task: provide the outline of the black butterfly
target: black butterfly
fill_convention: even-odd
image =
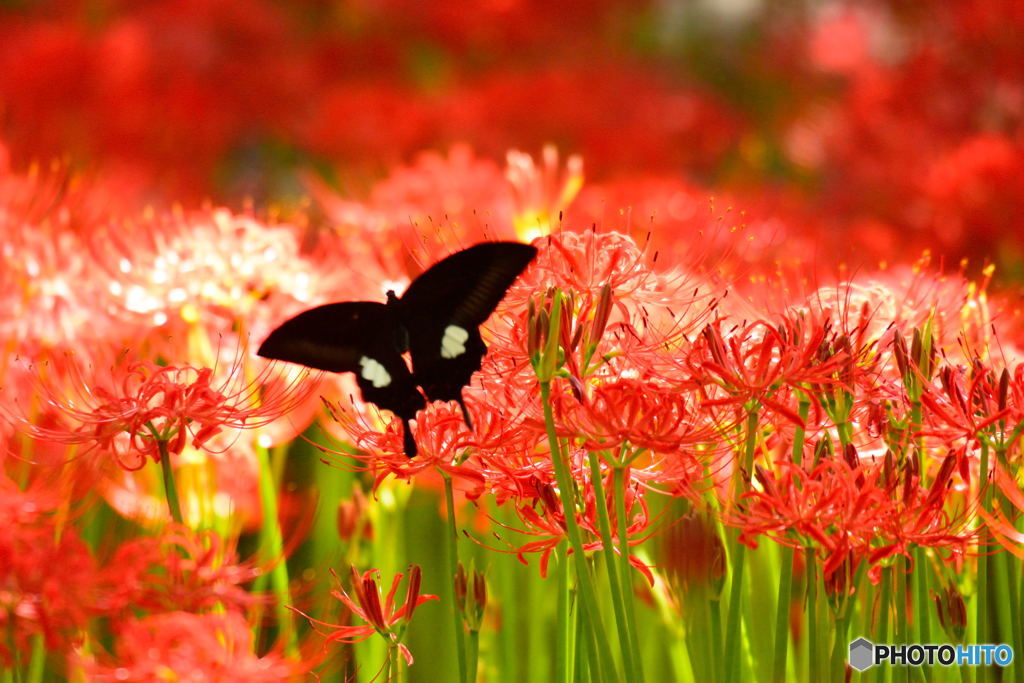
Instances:
[[[260,356],[299,363],[309,367],[336,372],[354,372],[364,400],[395,413],[403,420],[405,453],[411,458],[418,452],[408,423],[429,400],[458,401],[468,426],[470,421],[461,393],[480,364],[486,349],[478,329],[504,297],[510,286],[537,254],[533,246],[511,242],[487,242],[459,251],[436,263],[414,280],[400,298],[389,290],[386,304],[361,301],[328,304],[310,309],[283,323],[269,335],[257,352]],[[401,355],[409,350],[413,369],[411,373]]]

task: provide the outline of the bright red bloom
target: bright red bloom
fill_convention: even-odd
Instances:
[[[899,474],[891,464],[876,464],[838,459],[824,459],[814,467],[806,469],[788,462],[776,462],[774,471],[757,466],[756,487],[742,495],[742,505],[725,521],[741,529],[740,541],[756,548],[756,536],[763,534],[782,544],[802,548],[815,548],[823,560],[823,574],[827,579],[853,552],[858,560],[867,560],[872,567],[871,578],[876,581],[882,560],[897,554],[909,556],[913,546],[940,548],[953,555],[962,555],[974,535],[969,526],[968,510],[951,496],[949,483],[955,470],[956,457],[950,454],[926,484],[909,462],[903,465]]]
[[[0,566],[0,630],[5,635],[0,640],[0,664],[11,666],[14,652],[25,653],[31,650],[33,636],[42,635],[49,651],[67,653],[81,640],[91,618],[106,613],[108,608],[96,563],[88,548],[73,527],[58,523],[57,508],[63,503],[52,492],[39,487],[22,490],[4,475],[0,475]]]
[[[249,593],[242,586],[261,574],[260,569],[248,563],[240,563],[233,545],[212,531],[200,532],[172,525],[158,537],[143,537],[127,541],[117,548],[106,564],[104,579],[109,585],[107,599],[114,610],[132,607],[152,612],[170,612],[177,610],[197,613],[220,606],[241,610],[261,600],[261,596]]]
[[[522,487],[514,504],[514,511],[521,525],[513,529],[518,533],[538,538],[511,550],[525,565],[527,554],[540,554],[539,567],[541,576],[546,576],[551,553],[560,545],[567,541],[565,511],[556,490],[552,473],[538,471],[538,475],[525,482],[520,482]],[[609,505],[610,497],[598,499],[595,488],[590,480],[585,451],[577,450],[568,458],[573,478],[578,482],[581,500],[575,513],[583,538],[584,552],[599,551],[605,547],[600,534],[597,505]],[[647,539],[651,520],[647,504],[638,486],[632,484],[632,474],[627,471],[626,509],[628,546],[639,545]],[[653,586],[654,580],[650,567],[631,553],[629,561]],[[614,513],[609,509],[613,531],[612,541],[617,551],[621,542],[617,537],[617,527]],[[602,484],[605,491],[610,491],[612,474],[608,471]]]
[[[227,683],[240,680],[270,683],[297,679],[314,668],[312,662],[291,660],[274,652],[261,656],[256,653],[251,627],[239,612],[199,614],[176,611],[128,619],[117,624],[113,655],[102,656],[79,655],[79,663],[92,680],[138,681],[197,680]]]
[[[391,587],[382,605],[379,584],[379,570],[369,570],[360,575],[355,566],[351,568],[352,596],[343,589],[333,590],[330,594],[348,608],[351,613],[366,623],[361,625],[349,625],[332,624],[318,620],[296,610],[308,619],[314,627],[320,626],[332,629],[326,636],[325,645],[336,642],[343,643],[361,642],[376,633],[387,639],[389,647],[396,647],[410,666],[413,662],[412,654],[401,641],[406,627],[410,621],[416,608],[425,602],[440,599],[435,595],[420,595],[421,571],[419,566],[414,565],[410,568],[405,597],[401,604],[396,604],[395,599],[403,574],[396,574]]]
[[[64,417],[65,427],[47,427],[25,424],[24,428],[34,437],[70,444],[84,444],[87,449],[110,457],[126,470],[139,470],[149,458],[158,463],[163,448],[170,454],[180,454],[188,443],[195,448],[212,448],[212,440],[224,430],[252,429],[270,423],[304,399],[306,391],[298,380],[295,384],[276,388],[275,393],[261,395],[258,382],[241,382],[239,367],[230,368],[227,380],[217,381],[213,368],[162,366],[146,361],[129,362],[122,357],[110,370],[109,377],[104,378],[93,368],[93,377],[80,377],[73,394],[65,395],[45,386],[47,408]]]

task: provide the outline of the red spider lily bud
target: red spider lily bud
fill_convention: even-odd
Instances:
[[[956,469],[959,459],[954,452],[950,451],[943,461],[937,474],[932,482],[925,500],[921,506],[919,521],[923,521],[926,516],[941,508],[952,473]]]
[[[574,348],[573,339],[573,315],[574,307],[572,291],[564,293],[563,298],[559,328],[559,341],[562,347],[567,353]]]
[[[902,500],[905,505],[911,505],[913,500],[915,486],[917,479],[917,471],[918,467],[916,459],[916,456],[911,456],[905,462],[903,475],[904,475],[903,483]]]
[[[532,297],[530,297],[528,305],[528,352],[532,362],[536,365],[539,360],[540,349],[542,342],[546,339],[548,324],[547,313],[545,309],[537,310]]]
[[[701,334],[705,339],[710,353],[715,362],[722,366],[726,366],[727,362],[725,358],[720,332],[709,325],[702,330]]]
[[[883,483],[888,494],[896,487],[895,466],[894,456],[891,449],[887,449],[883,463]]]
[[[856,448],[854,444],[848,442],[843,449],[843,457],[846,464],[850,467],[852,471],[857,473],[855,482],[858,487],[863,487],[865,481],[865,477],[861,469],[859,456]]]
[[[910,348],[910,360],[916,364],[920,369],[924,370],[922,363],[922,337],[919,329],[915,328],[913,331],[911,347]]]
[[[831,452],[831,441],[827,439],[820,439],[815,443],[813,453],[814,451],[814,459],[811,467],[816,467],[825,455]]]
[[[403,619],[407,623],[411,620],[414,612],[420,601],[419,601],[422,578],[422,571],[420,566],[416,565],[412,565],[409,570],[408,583],[405,603],[404,604],[404,614]]]
[[[760,484],[762,488],[769,497],[775,497],[777,493],[772,477],[762,465],[758,464],[755,467],[755,480]]]
[[[549,383],[553,377],[559,364],[559,341],[561,333],[562,321],[563,294],[558,290],[554,290],[552,294],[552,303],[548,321],[548,327],[543,350],[535,367],[535,373],[540,383]]]
[[[1010,379],[1010,375],[1007,368],[1004,368],[1000,378],[998,392],[998,410],[1001,411],[1006,410],[1007,404],[1007,399]]]
[[[929,378],[935,365],[936,353],[934,338],[929,335],[927,339],[923,335],[920,330],[915,328],[911,348],[911,359],[916,365],[924,377]]]
[[[843,457],[848,466],[852,469],[855,470],[859,468],[859,459],[856,447],[851,443],[847,443],[843,449]]]
[[[568,377],[569,385],[574,397],[579,403],[583,403],[584,399],[583,394],[583,385],[581,380],[574,375],[570,374]]]
[[[532,482],[532,487],[536,493],[547,514],[553,519],[557,520],[557,523],[564,528],[564,517],[560,499],[553,485],[541,482],[540,480],[535,478]]]
[[[481,621],[487,602],[487,586],[485,576],[483,572],[475,571],[473,583],[473,594],[475,609],[476,619],[478,626]]]
[[[571,340],[569,348],[574,351],[578,348],[585,328],[582,324],[577,324],[575,331]]]
[[[466,571],[462,563],[458,562],[457,569],[454,580],[454,590],[456,602],[460,612],[465,613],[467,590],[467,580]]]
[[[677,586],[677,592],[685,592],[692,589],[707,590],[711,598],[716,600],[720,597],[726,571],[724,543],[710,519],[702,513],[692,511],[683,517],[664,534],[663,550],[665,554],[665,565],[669,579]]]
[[[851,341],[848,336],[842,335],[837,340],[835,346],[837,355],[841,354],[843,358],[841,368],[840,379],[846,387],[852,390],[854,382],[854,374],[855,362],[853,354]]]
[[[905,341],[901,333],[897,331],[894,335],[893,346],[894,344],[894,353],[900,375],[906,381],[909,377],[909,365],[907,357],[907,350]]]
[[[486,581],[484,573],[471,568],[472,585],[470,589],[467,573],[463,565],[459,563],[455,579],[455,592],[457,604],[468,629],[473,632],[479,632],[482,624],[487,598]]]
[[[596,346],[602,337],[608,322],[610,316],[612,303],[612,290],[609,284],[605,283],[601,288],[593,319],[591,324],[591,328],[588,340],[588,346]]]
[[[373,539],[373,528],[371,520],[365,514],[368,508],[366,497],[361,488],[354,486],[352,493],[352,499],[340,501],[337,513],[337,522],[339,537],[346,542],[356,539]]]
[[[860,561],[856,557],[853,551],[848,551],[833,571],[824,576],[824,590],[834,613],[838,614],[842,612],[855,589],[854,578]]]
[[[938,616],[940,623],[954,642],[962,642],[966,630],[967,616],[965,602],[961,594],[951,582],[941,593],[931,592],[931,597],[935,602]]]

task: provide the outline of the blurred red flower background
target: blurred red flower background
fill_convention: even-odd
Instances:
[[[314,0],[9,0],[0,3],[0,440],[3,450],[0,561],[0,667],[34,682],[47,674],[98,680],[232,680],[322,676],[348,680],[413,675],[429,681],[462,679],[487,680],[567,680],[580,660],[628,680],[667,680],[808,679],[843,674],[842,639],[858,625],[928,642],[928,624],[962,640],[965,591],[974,642],[1016,642],[1024,655],[1024,623],[1006,612],[997,589],[1020,596],[1023,381],[1019,303],[1024,261],[1024,6],[1014,0],[773,2],[767,1]],[[405,458],[400,422],[362,402],[353,380],[258,359],[251,350],[281,321],[318,303],[382,299],[455,250],[487,239],[533,242],[540,252],[483,330],[490,352],[465,393],[472,428],[451,405],[432,405],[415,420],[419,457]],[[744,585],[744,561],[771,576],[772,606]],[[584,555],[599,566],[613,609],[593,604]],[[580,600],[576,660],[567,644],[570,571]],[[613,615],[623,647],[601,661],[602,621]],[[547,634],[562,649],[551,667],[520,655],[545,651]],[[638,639],[632,601],[645,615],[655,646]],[[533,613],[564,630],[529,633]],[[775,652],[740,636],[773,632]],[[656,653],[658,639],[676,638],[687,650]],[[533,557],[540,577],[513,573]],[[454,564],[471,556],[483,570]]]

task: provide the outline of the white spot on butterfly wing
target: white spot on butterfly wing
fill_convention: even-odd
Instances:
[[[465,343],[469,337],[468,331],[463,328],[456,325],[449,325],[445,329],[441,343],[441,348],[440,355],[446,359],[455,359],[466,351]]]
[[[363,356],[359,359],[360,371],[360,376],[365,380],[371,382],[374,388],[380,388],[388,386],[391,382],[391,377],[383,365],[371,358]]]

